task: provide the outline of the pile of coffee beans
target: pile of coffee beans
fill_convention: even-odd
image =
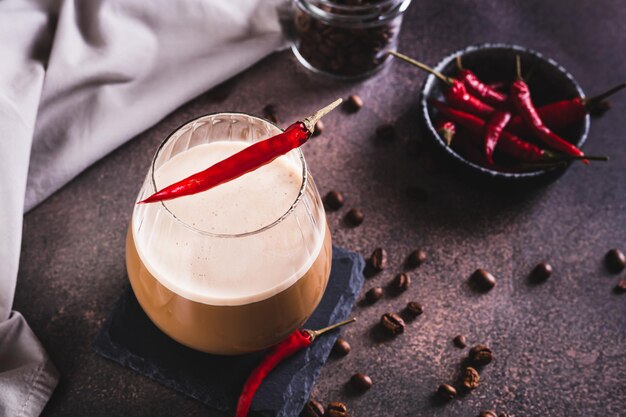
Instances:
[[[318,70],[339,76],[350,77],[368,74],[383,64],[388,57],[386,50],[395,49],[400,20],[395,19],[379,24],[360,24],[356,21],[350,24],[346,24],[346,17],[358,20],[358,15],[365,5],[373,5],[381,0],[368,0],[345,2],[335,0],[325,4],[321,7],[327,14],[343,17],[342,21],[335,22],[319,19],[307,11],[298,9],[295,13],[294,22],[296,46],[299,53],[311,66]],[[345,6],[359,6],[352,9]]]

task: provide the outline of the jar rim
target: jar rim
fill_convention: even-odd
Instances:
[[[312,15],[317,19],[329,22],[340,22],[347,25],[377,25],[382,24],[397,17],[406,11],[412,0],[384,0],[378,3],[359,5],[346,5],[338,4],[330,0],[293,0],[296,5],[302,10],[307,12]],[[325,6],[339,12],[348,12],[352,14],[343,14],[325,10],[321,6]]]
[[[278,218],[270,223],[255,230],[241,233],[230,234],[228,233],[215,233],[196,228],[178,217],[170,210],[165,201],[158,202],[174,220],[193,232],[201,235],[219,238],[239,238],[246,237],[261,233],[270,229],[278,225],[294,211],[302,199],[308,184],[308,169],[306,161],[300,147],[289,152],[295,152],[301,163],[302,169],[302,182],[296,198],[287,211]],[[165,145],[180,131],[191,124],[204,118],[220,116],[245,116],[254,119],[271,126],[282,132],[285,131],[272,122],[256,116],[241,112],[216,112],[202,115],[194,118],[182,124],[174,129],[161,143],[156,151],[151,163],[149,173],[152,192],[156,192],[157,190],[155,175],[155,167],[159,156]]]

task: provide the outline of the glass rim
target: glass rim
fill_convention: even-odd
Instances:
[[[201,235],[218,238],[239,238],[246,237],[258,234],[270,229],[278,225],[294,211],[302,199],[308,184],[308,169],[306,161],[300,148],[299,147],[286,154],[295,151],[302,165],[302,182],[296,198],[287,211],[278,218],[270,223],[255,230],[246,232],[233,234],[227,233],[214,233],[199,229],[187,223],[175,215],[165,203],[165,201],[158,202],[174,220],[193,232]],[[149,173],[151,181],[152,193],[157,191],[155,176],[155,166],[160,153],[164,147],[173,137],[179,131],[194,122],[206,117],[226,115],[245,116],[260,121],[276,128],[281,132],[285,131],[274,123],[263,118],[242,112],[233,112],[220,112],[208,113],[194,118],[178,126],[161,142],[156,151],[151,163]]]
[[[412,0],[384,0],[379,3],[359,5],[354,6],[337,4],[330,0],[317,0],[319,5],[315,4],[310,0],[293,0],[296,5],[302,10],[307,12],[319,19],[329,22],[339,22],[349,24],[363,25],[362,24],[377,26],[395,18],[406,11]],[[319,6],[328,6],[338,11],[345,12],[362,12],[353,16],[324,10]]]

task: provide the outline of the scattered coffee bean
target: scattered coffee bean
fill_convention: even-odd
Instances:
[[[458,347],[459,348],[465,348],[467,344],[466,341],[466,337],[463,335],[457,335],[453,340],[454,345]]]
[[[363,102],[359,95],[350,95],[346,101],[345,103],[346,109],[350,111],[351,112],[358,112],[363,106]]]
[[[317,121],[314,127],[314,129],[313,136],[317,136],[322,134],[325,126],[322,120],[318,120],[320,121]]]
[[[383,289],[380,287],[374,287],[372,288],[366,292],[365,296],[366,300],[369,304],[372,304],[376,302],[382,298],[383,294]]]
[[[480,344],[471,348],[469,352],[469,358],[471,362],[478,366],[483,366],[488,364],[493,360],[492,352],[487,346]]]
[[[427,258],[427,253],[423,250],[419,249],[410,253],[408,257],[407,258],[406,265],[411,268],[413,268],[417,267],[421,265],[425,262]]]
[[[497,414],[494,412],[496,411],[489,410],[485,410],[480,412],[479,417],[497,417]]]
[[[477,370],[471,367],[466,367],[464,370],[463,381],[462,379],[462,384],[467,390],[472,390],[478,387],[480,380],[480,376]]]
[[[372,253],[370,257],[370,264],[373,269],[377,272],[379,272],[386,268],[388,261],[387,256],[387,252],[382,248],[376,248]]]
[[[362,223],[364,219],[364,215],[359,209],[353,208],[352,207],[347,213],[345,217],[346,221],[351,225],[354,227],[358,226]]]
[[[394,336],[403,333],[405,328],[405,323],[403,319],[395,313],[387,313],[382,316],[380,321],[383,327],[390,335]]]
[[[376,136],[379,140],[384,141],[388,141],[392,140],[396,138],[396,130],[394,126],[390,124],[386,124],[379,126],[376,130]]]
[[[323,200],[324,205],[328,211],[334,211],[338,210],[342,207],[344,203],[344,199],[343,194],[335,190],[330,190],[325,196]]]
[[[325,412],[324,407],[320,402],[314,399],[310,399],[305,406],[301,414],[302,417],[323,417]]]
[[[277,113],[277,108],[275,104],[267,104],[263,109],[263,113],[265,118],[274,123],[277,124],[279,123],[279,119]]]
[[[333,346],[332,351],[335,354],[339,356],[346,356],[351,351],[351,347],[349,343],[344,339],[340,337],[339,336]]]
[[[409,275],[406,273],[400,273],[395,276],[395,277],[392,283],[392,289],[397,292],[403,292],[407,290],[411,283],[411,279]]]
[[[621,294],[626,292],[626,278],[622,278],[615,287],[614,290],[617,293]]]
[[[610,249],[605,256],[605,261],[606,265],[610,272],[617,273],[621,272],[626,266],[626,258],[622,252],[618,249]]]
[[[531,281],[538,283],[546,281],[550,277],[552,273],[552,266],[546,262],[542,262],[535,266],[530,275]]]
[[[483,269],[477,269],[470,278],[475,288],[482,292],[486,292],[491,290],[496,284],[496,280],[494,276],[490,273]]]
[[[423,313],[423,307],[420,303],[415,301],[411,301],[410,303],[409,301],[406,307],[406,311],[413,317],[417,317]]]
[[[351,383],[354,388],[359,391],[362,392],[369,390],[373,384],[371,379],[369,376],[362,373],[357,373],[352,376],[350,380]]]
[[[444,400],[450,400],[456,397],[457,393],[456,389],[452,386],[448,384],[442,384],[437,388],[437,393],[440,398]]]
[[[327,405],[326,412],[326,416],[329,417],[346,417],[347,415],[347,410],[346,405],[340,402],[332,402]]]

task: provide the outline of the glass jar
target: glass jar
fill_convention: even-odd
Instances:
[[[313,71],[341,78],[355,78],[366,77],[381,69],[388,60],[387,50],[395,50],[403,15],[412,0],[293,0],[294,20],[292,39],[292,50],[302,64]]]
[[[142,308],[156,326],[173,339],[191,348],[214,354],[240,354],[259,350],[272,346],[303,325],[321,300],[329,277],[331,258],[331,240],[322,203],[301,151],[294,149],[264,167],[203,193],[157,203],[135,204],[126,242],[126,265],[131,286]],[[236,113],[222,113],[199,117],[176,130],[159,147],[136,201],[142,200],[173,181],[165,177],[168,164],[176,163],[185,176],[202,169],[189,164],[207,164],[207,158],[222,160],[224,148],[232,154],[232,146],[242,147],[282,132],[275,125],[254,116]],[[261,211],[271,213],[262,220],[249,224],[244,218],[258,216]],[[289,192],[280,205],[271,207],[287,190],[289,184]],[[286,176],[275,177],[278,168],[286,170]],[[202,152],[197,159],[190,159],[191,152]],[[248,187],[242,187],[247,176]]]

